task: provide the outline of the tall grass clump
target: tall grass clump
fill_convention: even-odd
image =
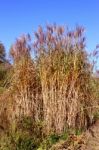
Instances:
[[[34,40],[33,43],[30,36],[23,36],[16,40],[15,44],[11,46],[10,54],[12,58],[13,63],[11,71],[12,76],[11,77],[9,86],[8,90],[10,93],[8,98],[9,98],[11,104],[10,111],[10,115],[13,120],[18,119],[20,120],[23,116],[31,116],[34,122],[39,122],[43,123],[44,129],[44,134],[52,134],[54,133],[59,134],[63,132],[68,128],[86,128],[91,124],[93,116],[93,106],[95,102],[95,96],[92,83],[92,66],[88,58],[85,45],[84,28],[77,26],[74,30],[70,30],[62,26],[52,25],[47,25],[44,30],[40,25],[37,32],[35,32]]]
[[[17,149],[21,150],[25,149],[30,150],[50,149],[52,145],[63,140],[67,140],[67,145],[72,142],[72,135],[78,135],[93,123],[99,119],[99,73],[98,69],[95,73],[95,62],[98,58],[97,54],[99,54],[97,50],[98,46],[94,52],[90,56],[86,50],[86,42],[84,34],[84,28],[78,26],[73,30],[71,30],[67,27],[55,25],[48,25],[43,29],[40,25],[37,31],[33,35],[33,42],[30,35],[24,35],[17,39],[10,49],[11,63],[7,61],[1,63],[0,66],[0,133],[0,149],[4,150]],[[6,54],[2,53],[4,57],[4,59]]]
[[[75,31],[71,31],[67,28],[65,28],[61,26],[52,25],[48,25],[45,30],[40,26],[35,34],[34,50],[35,50],[36,57],[36,61],[39,74],[42,89],[43,103],[43,111],[44,119],[46,126],[46,130],[49,134],[50,131],[59,133],[65,130],[66,126],[69,127],[76,127],[74,126],[83,127],[87,127],[91,122],[91,116],[92,111],[91,107],[93,104],[93,98],[90,86],[91,72],[91,66],[88,60],[88,59],[85,47],[85,38],[83,34],[84,30],[84,28],[80,27],[76,27]],[[91,109],[87,109],[88,106]]]
[[[12,47],[10,53],[12,57],[14,62],[13,63],[13,71],[12,71],[13,76],[11,82],[11,91],[13,91],[13,110],[14,118],[16,117],[20,118],[23,116],[32,116],[34,120],[39,118],[40,114],[40,107],[42,106],[39,106],[41,96],[40,98],[41,91],[40,93],[40,88],[38,80],[38,78],[36,70],[36,66],[34,62],[31,57],[31,51],[30,40],[29,36],[24,36],[20,38],[19,38],[16,42]]]

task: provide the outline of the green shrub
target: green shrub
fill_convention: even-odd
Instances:
[[[0,149],[3,150],[32,150],[36,148],[36,145],[34,140],[33,137],[32,137],[27,133],[25,133],[17,131],[17,132],[13,134],[9,133],[8,136],[6,133],[0,140]]]
[[[57,135],[59,134],[54,134],[54,133],[48,136],[48,137],[44,139],[40,146],[37,150],[48,150],[55,144],[61,140],[67,140],[69,136],[69,133],[67,132],[62,133],[64,134]]]
[[[38,122],[34,124],[32,118],[30,117],[21,117],[23,118],[19,121],[16,121],[18,122],[12,124],[7,132],[3,134],[3,135],[0,139],[0,148],[1,148],[0,150],[37,150],[37,149],[40,145],[40,144],[42,141],[42,135],[39,134],[42,132],[40,132],[42,125],[42,123]]]
[[[57,143],[59,141],[60,137],[61,136],[54,134],[52,134],[50,135],[44,139],[42,143],[41,143],[39,148],[37,149],[40,150],[49,150],[49,149],[52,145]]]

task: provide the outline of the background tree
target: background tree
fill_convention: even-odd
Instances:
[[[7,59],[6,58],[6,52],[5,47],[1,41],[0,44],[0,93],[1,93],[5,90],[4,86],[5,87],[7,86],[5,85],[8,81],[8,73],[10,69],[11,65]]]
[[[6,57],[5,48],[3,44],[3,43],[0,42],[0,61],[3,62],[5,61],[5,55]]]

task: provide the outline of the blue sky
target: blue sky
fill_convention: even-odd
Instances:
[[[33,33],[33,31],[37,29],[38,25],[43,25],[43,26],[47,23],[55,23],[64,25],[68,25],[71,28],[75,27],[76,24],[83,25],[86,29],[87,47],[90,51],[93,50],[96,44],[99,43],[99,18],[98,20],[99,14],[99,0],[0,0],[0,39],[4,44],[8,52],[9,49],[11,45],[15,40],[19,36],[24,33]]]

